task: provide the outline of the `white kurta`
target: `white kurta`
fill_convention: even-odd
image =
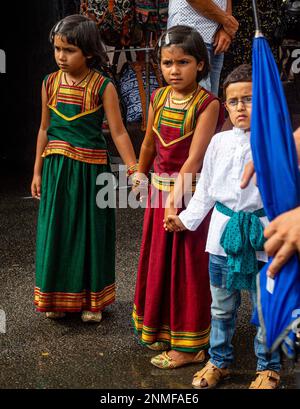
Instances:
[[[181,222],[190,230],[196,230],[210,210],[214,207],[215,203],[219,202],[236,212],[240,211],[253,212],[263,207],[263,205],[259,191],[252,179],[247,188],[241,190],[240,185],[245,166],[252,158],[250,143],[250,133],[234,127],[233,130],[222,132],[217,134],[213,137],[205,155],[203,166],[199,180],[197,184],[195,193],[189,203],[187,208],[179,215]],[[206,246],[206,251],[211,254],[225,256],[227,256],[220,244],[220,240],[229,218],[214,208],[211,219]],[[264,251],[256,252],[258,260],[266,262],[269,259]],[[267,226],[268,222],[267,217],[260,218],[263,226]]]

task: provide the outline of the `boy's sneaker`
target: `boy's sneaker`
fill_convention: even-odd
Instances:
[[[102,314],[103,313],[99,312],[83,311],[81,315],[81,318],[83,322],[101,322],[102,318]]]

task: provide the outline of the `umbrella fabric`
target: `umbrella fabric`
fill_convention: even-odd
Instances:
[[[251,127],[251,142],[254,164],[257,176],[257,182],[263,201],[266,214],[270,221],[280,214],[300,205],[300,180],[297,156],[289,114],[283,89],[277,67],[267,41],[263,36],[257,36],[253,42],[253,97]],[[288,357],[294,354],[295,327],[300,321],[300,268],[298,255],[295,255],[281,270],[273,281],[267,278],[266,273],[271,260],[264,267],[258,275],[257,285],[258,293],[258,316],[255,321],[261,325],[265,339],[265,344],[268,351],[273,352],[280,344]]]

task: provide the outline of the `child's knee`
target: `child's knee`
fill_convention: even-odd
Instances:
[[[235,316],[240,304],[240,295],[239,291],[234,290],[232,291],[222,288],[211,286],[212,299],[211,310],[211,314],[213,319],[227,320],[232,318]]]

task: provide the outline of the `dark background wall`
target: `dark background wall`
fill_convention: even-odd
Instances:
[[[76,10],[79,2],[75,0],[23,0],[13,7],[11,2],[2,2],[0,18],[0,49],[4,50],[6,54],[7,67],[6,74],[0,74],[1,109],[0,114],[0,164],[2,169],[21,167],[32,167],[34,159],[36,138],[40,120],[40,96],[42,80],[46,74],[56,69],[51,46],[48,40],[48,35],[51,28],[60,18]]]
[[[15,4],[11,2],[2,2],[0,13],[0,48],[6,52],[7,64],[7,74],[0,74],[0,169],[22,169],[27,168],[31,171],[34,160],[36,138],[40,120],[40,95],[42,81],[45,75],[57,69],[53,56],[53,51],[48,40],[48,35],[51,28],[57,21],[65,16],[79,11],[80,0],[22,0]],[[297,114],[299,114],[299,90],[296,99],[296,88],[294,83],[288,83],[288,101],[291,113],[296,113],[294,106],[298,107]],[[137,147],[140,143],[143,135],[139,130],[128,127],[129,133],[134,135],[133,141],[137,141]],[[251,34],[247,35],[243,34],[251,50]],[[299,125],[299,116],[293,115],[295,127]],[[235,13],[242,19],[242,11],[235,9]],[[236,8],[244,2],[235,2]],[[4,173],[0,172],[0,184]],[[238,53],[244,59],[245,53]],[[253,21],[248,27],[253,28]],[[266,3],[261,1],[260,7]],[[242,25],[246,29],[248,24]],[[249,10],[250,16],[253,11]]]

